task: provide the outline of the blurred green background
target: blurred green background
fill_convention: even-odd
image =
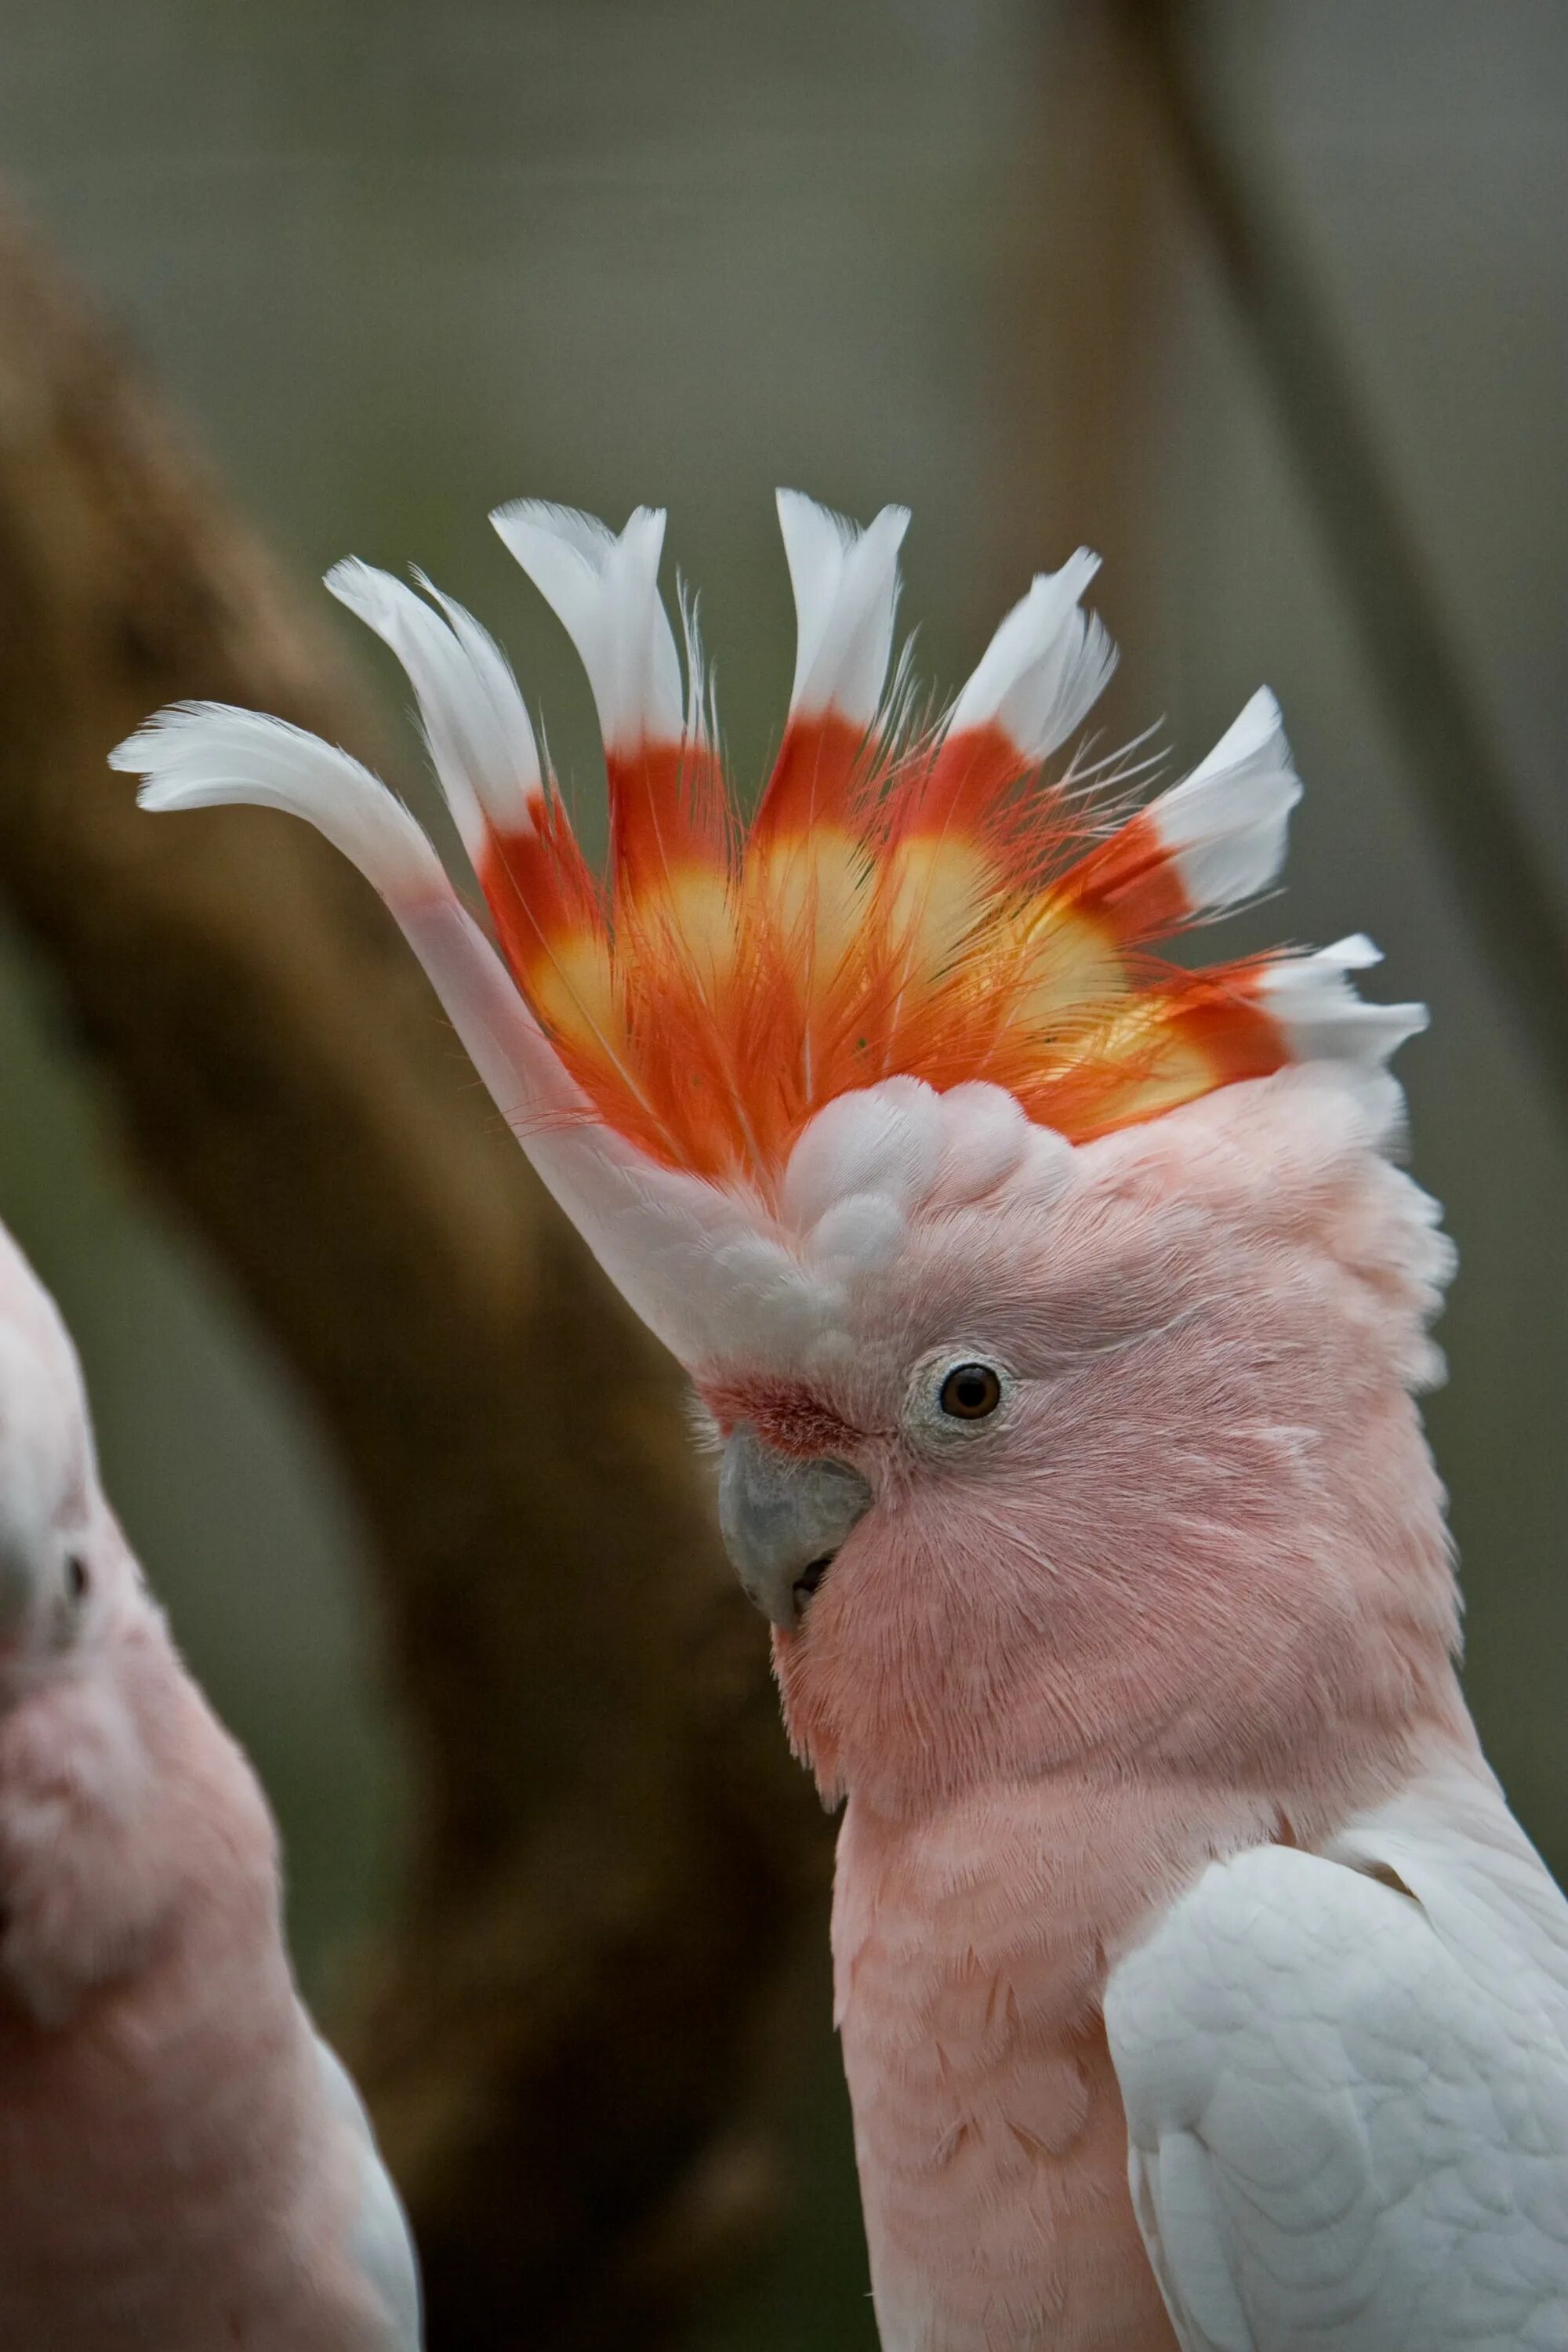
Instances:
[[[1364,926],[1388,951],[1387,990],[1429,1000],[1435,1029],[1405,1054],[1418,1174],[1446,1203],[1463,1267],[1443,1331],[1453,1379],[1429,1407],[1470,1601],[1468,1685],[1494,1762],[1559,1870],[1568,1866],[1565,1282],[1568,1114],[1516,1031],[1384,717],[1273,409],[1180,194],[1099,63],[1088,11],[994,0],[0,0],[0,169],[177,399],[235,490],[309,582],[341,553],[423,564],[496,625],[544,710],[556,756],[592,778],[587,693],[483,520],[500,499],[541,494],[621,518],[638,500],[668,504],[672,555],[700,589],[729,740],[743,774],[762,766],[787,693],[793,640],[770,492],[784,480],[863,516],[889,499],[913,506],[905,604],[927,676],[951,687],[1030,571],[1088,540],[1113,558],[1098,601],[1124,644],[1114,719],[1130,732],[1162,713],[1175,754],[1198,756],[1261,678],[1279,692],[1307,785],[1285,900],[1251,919],[1256,933],[1321,940]],[[1258,0],[1196,14],[1204,72],[1242,153],[1302,240],[1373,434],[1556,888],[1568,895],[1563,360],[1568,13],[1552,0]],[[110,1486],[205,1685],[259,1761],[284,1823],[302,1970],[323,1999],[387,1884],[399,1817],[397,1737],[380,1696],[371,1588],[351,1506],[290,1383],[205,1258],[133,1184],[53,1006],[48,978],[10,940],[0,947],[0,1208],[59,1297],[86,1356]],[[716,2313],[702,2341],[869,2342],[844,2118],[827,2039],[825,1974],[814,2093],[802,2103],[801,2214],[764,2301]],[[393,677],[365,652],[395,726]]]

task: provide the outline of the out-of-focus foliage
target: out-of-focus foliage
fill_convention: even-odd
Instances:
[[[1161,712],[1178,752],[1202,751],[1259,678],[1279,691],[1308,786],[1286,898],[1251,918],[1254,934],[1321,940],[1363,926],[1388,950],[1392,992],[1428,997],[1436,1028],[1405,1055],[1418,1173],[1446,1201],[1464,1266],[1444,1330],[1455,1376],[1430,1409],[1470,1594],[1471,1690],[1497,1767],[1559,1869],[1568,1868],[1568,1728],[1556,1664],[1568,1648],[1568,1108],[1549,1097],[1467,932],[1463,893],[1433,859],[1416,778],[1401,772],[1245,347],[1154,158],[1139,196],[1112,142],[1098,163],[1093,58],[1065,11],[1000,0],[283,0],[0,3],[0,166],[195,417],[231,482],[310,577],[343,551],[424,565],[498,625],[568,768],[594,785],[586,689],[482,520],[499,498],[538,493],[620,516],[637,499],[670,505],[672,553],[702,591],[730,742],[743,770],[761,766],[787,690],[792,643],[770,489],[790,480],[860,513],[892,497],[914,505],[906,608],[927,674],[950,686],[1028,569],[1084,539],[1115,550],[1100,602],[1125,646],[1115,721],[1130,731]],[[1562,382],[1564,16],[1547,0],[1324,0],[1200,13],[1209,74],[1251,159],[1300,224],[1381,443],[1560,888],[1568,893]],[[125,1183],[87,1066],[51,1018],[48,984],[13,950],[0,964],[0,1207],[59,1295],[89,1361],[110,1482],[201,1675],[263,1765],[289,1838],[301,1953],[316,1983],[369,1914],[395,1824],[395,1734],[378,1706],[353,1522],[298,1402],[207,1267]],[[758,2311],[717,2313],[702,2341],[867,2342],[847,2140],[826,2032],[826,1983],[803,2039],[799,2227]],[[1121,316],[1085,315],[1083,291],[1135,201],[1146,207]],[[1069,397],[1079,343],[1111,338],[1114,413]]]

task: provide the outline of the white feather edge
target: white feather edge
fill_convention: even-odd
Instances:
[[[1310,954],[1284,959],[1266,968],[1257,984],[1258,999],[1282,1029],[1294,1062],[1348,1061],[1373,1067],[1384,1065],[1399,1045],[1428,1026],[1427,1007],[1418,1003],[1383,1005],[1365,1003],[1355,992],[1350,975],[1382,961],[1381,952],[1366,936],[1357,934]]]
[[[1146,814],[1175,863],[1189,905],[1197,912],[1215,912],[1256,896],[1275,879],[1284,860],[1289,814],[1302,796],[1276,698],[1266,687],[1255,693],[1208,755],[1190,774],[1150,803]]]
[[[421,583],[440,605],[439,613],[397,578],[353,557],[337,564],[325,576],[326,588],[384,642],[403,665],[416,693],[424,736],[439,782],[471,861],[477,865],[484,850],[487,824],[503,834],[532,830],[542,787],[535,734],[514,676],[496,643],[470,614],[427,582]]]
[[[813,719],[832,710],[859,730],[871,730],[881,707],[891,650],[899,587],[898,555],[910,518],[909,509],[889,504],[863,529],[796,490],[779,488],[775,500],[797,615],[797,648],[790,706],[791,719]]]
[[[300,2022],[315,2053],[326,2102],[344,2136],[361,2191],[353,2228],[351,2252],[382,2303],[388,2332],[380,2352],[423,2352],[422,2297],[417,2258],[406,2216],[380,2152],[369,2115],[344,2064],[314,2030],[301,2010]]]
[[[946,729],[949,738],[990,724],[1002,729],[1027,763],[1042,761],[1077,730],[1104,688],[1117,661],[1116,648],[1097,615],[1082,611],[1080,598],[1100,568],[1100,557],[1082,547],[1057,572],[1037,574],[1027,593],[1004,618],[954,705]]]
[[[1017,1197],[1026,1192],[1040,1201],[1055,1198],[1072,1173],[1075,1148],[1056,1131],[1032,1124],[1015,1097],[987,1081],[968,1081],[940,1093],[924,1080],[905,1074],[838,1096],[817,1110],[795,1141],[779,1191],[781,1223],[816,1251],[824,1227],[850,1201],[879,1200],[902,1218],[922,1208],[959,1208],[986,1198]]]
[[[519,500],[496,509],[489,519],[502,541],[567,630],[589,678],[606,751],[630,751],[645,741],[677,742],[681,740],[684,701],[677,643],[657,584],[667,517],[663,511],[638,507],[618,536],[595,517],[542,501]]]
[[[219,703],[194,702],[171,706],[156,715],[108,755],[110,767],[143,777],[138,796],[142,807],[158,813],[241,803],[275,808],[307,819],[353,863],[397,913],[412,903],[451,890],[436,852],[408,811],[373,773],[347,753],[280,719]]]

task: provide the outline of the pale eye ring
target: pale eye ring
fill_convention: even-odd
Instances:
[[[953,1365],[943,1377],[937,1402],[943,1414],[963,1421],[973,1422],[988,1418],[1001,1404],[1004,1391],[1001,1377],[992,1366],[977,1360]]]

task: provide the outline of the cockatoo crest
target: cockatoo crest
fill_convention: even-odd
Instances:
[[[1300,790],[1272,695],[1261,690],[1194,772],[1131,813],[1063,754],[1110,675],[1114,649],[1081,600],[1099,562],[1087,550],[1033,582],[942,721],[918,730],[889,677],[906,510],[889,507],[864,530],[787,490],[778,505],[799,620],[793,697],[776,763],[748,826],[721,766],[692,614],[685,612],[686,676],[657,581],[665,517],[639,509],[618,537],[592,517],[531,501],[499,509],[495,527],[569,631],[586,668],[604,734],[611,824],[608,871],[601,878],[583,856],[505,657],[462,607],[351,561],[327,584],[396,651],[412,678],[431,756],[481,886],[510,972],[510,991],[409,816],[357,762],[279,721],[207,704],[163,712],[112,756],[144,775],[149,807],[254,799],[307,814],[363,867],[404,924],[530,1155],[639,1310],[687,1360],[727,1351],[742,1300],[782,1325],[820,1325],[846,1266],[886,1260],[902,1217],[945,1187],[1061,1179],[1068,1148],[1300,1059],[1378,1063],[1424,1020],[1420,1007],[1362,1004],[1348,977],[1376,956],[1367,941],[1191,971],[1158,960],[1156,945],[1269,886]]]

